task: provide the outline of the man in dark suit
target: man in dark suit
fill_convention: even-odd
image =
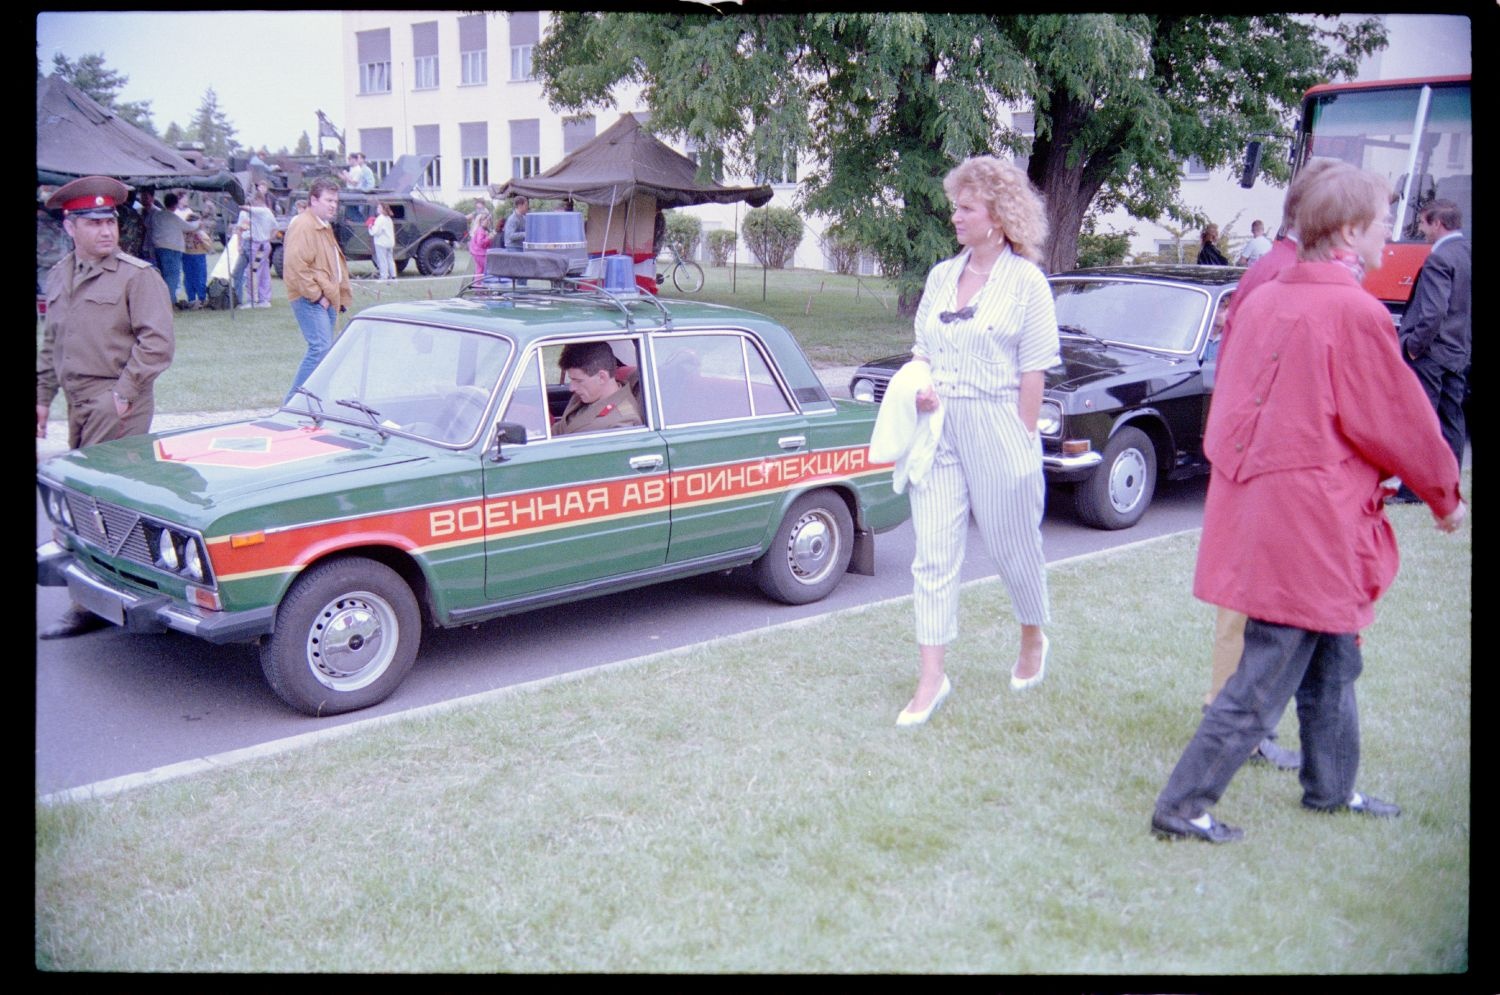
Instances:
[[[1471,242],[1462,234],[1462,213],[1452,201],[1435,200],[1420,208],[1418,226],[1434,247],[1420,272],[1398,332],[1404,358],[1417,375],[1439,418],[1443,436],[1461,466],[1466,434],[1463,406],[1471,357]]]

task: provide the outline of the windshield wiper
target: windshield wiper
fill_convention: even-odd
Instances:
[[[365,414],[370,420],[373,426],[383,439],[389,437],[389,432],[382,424],[380,420],[380,412],[356,399],[350,398],[336,400],[337,404],[355,409]]]
[[[308,410],[309,416],[313,419],[315,426],[321,428],[322,421],[326,417],[321,399],[314,393],[303,386],[293,388],[292,395],[306,395],[317,407],[317,411]]]
[[[1088,339],[1102,346],[1109,345],[1106,341],[1079,327],[1070,325],[1059,324],[1058,328],[1060,333],[1064,333]]]

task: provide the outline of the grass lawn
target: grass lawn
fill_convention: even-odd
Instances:
[[[165,413],[273,408],[283,397],[307,346],[290,311],[282,281],[273,278],[273,305],[270,309],[177,312],[174,325],[177,344],[173,364],[156,382],[157,410]],[[766,278],[766,298],[763,302],[760,268],[706,268],[705,287],[691,298],[767,313],[792,331],[815,364],[847,366],[910,348],[912,320],[895,314],[895,293],[884,280],[830,274],[819,271],[771,271]],[[455,274],[442,278],[417,277],[414,267],[391,285],[358,278],[375,275],[371,263],[352,262],[354,305],[340,320],[341,329],[352,314],[374,305],[395,300],[454,297],[466,282],[472,265],[468,252],[459,252]],[[65,417],[61,397],[54,402],[53,417]],[[37,322],[37,345],[41,346],[42,324]]]
[[[39,969],[75,971],[481,972],[917,972],[1141,975],[1450,973],[1468,969],[1470,917],[1470,531],[1441,537],[1422,507],[1391,508],[1403,547],[1402,572],[1365,639],[1360,787],[1406,809],[1391,822],[1303,812],[1295,775],[1254,766],[1242,769],[1215,812],[1248,832],[1241,844],[1160,843],[1147,833],[1153,800],[1195,727],[1208,676],[1212,610],[1189,597],[1197,535],[1182,535],[1051,568],[1053,660],[1045,684],[1021,696],[1006,687],[1018,635],[1002,585],[981,581],[964,589],[962,635],[949,654],[955,692],[926,728],[894,727],[916,676],[908,599],[763,631],[356,731],[281,755],[104,799],[36,806],[35,960]],[[1296,719],[1287,717],[1282,742],[1296,746]]]

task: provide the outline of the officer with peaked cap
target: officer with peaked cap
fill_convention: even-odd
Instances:
[[[130,188],[112,177],[88,176],[63,185],[47,200],[47,208],[64,210],[64,226],[75,248],[48,271],[45,287],[46,309],[43,344],[37,360],[37,438],[45,438],[50,405],[60,388],[67,401],[70,449],[148,432],[154,409],[153,382],[170,365],[174,350],[173,314],[163,278],[148,263],[120,251],[117,208],[127,200]],[[75,605],[57,623],[38,634],[43,639],[73,636],[108,623]]]

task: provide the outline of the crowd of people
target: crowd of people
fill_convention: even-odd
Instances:
[[[1244,834],[1210,814],[1241,765],[1255,758],[1298,772],[1305,808],[1394,818],[1400,807],[1358,790],[1360,743],[1355,683],[1363,668],[1361,636],[1397,569],[1396,539],[1383,510],[1389,500],[1426,503],[1439,530],[1455,532],[1467,517],[1459,477],[1466,432],[1462,406],[1471,358],[1471,252],[1457,205],[1433,200],[1419,209],[1420,229],[1433,244],[1399,329],[1361,281],[1379,264],[1391,230],[1392,191],[1384,178],[1329,159],[1303,170],[1288,189],[1279,236],[1273,243],[1258,220],[1237,261],[1250,264],[1225,315],[1203,447],[1212,467],[1192,593],[1217,608],[1209,690],[1199,725],[1155,802],[1150,827],[1157,836],[1227,842]],[[1020,634],[1008,684],[1018,693],[1039,687],[1048,674],[1050,608],[1041,530],[1045,493],[1038,420],[1046,370],[1059,362],[1059,333],[1048,283],[1038,264],[1047,232],[1041,198],[1022,170],[1006,160],[979,156],[962,162],[943,180],[959,254],[932,267],[916,314],[912,360],[892,378],[871,441],[871,457],[894,464],[893,487],[909,492],[915,541],[912,569],[917,684],[895,725],[923,727],[954,692],[948,649],[958,636],[958,580],[971,516],[1009,593]],[[37,433],[45,437],[50,404],[60,391],[67,401],[70,447],[83,446],[150,430],[154,381],[173,360],[176,287],[186,277],[186,307],[201,299],[204,218],[175,193],[140,191],[137,214],[124,183],[95,175],[68,183],[47,198],[71,244],[45,273],[46,330],[37,365]],[[321,177],[285,232],[283,281],[306,351],[286,396],[289,401],[330,348],[340,314],[353,305],[348,266],[332,225],[339,206],[340,182]],[[558,431],[597,430],[601,418],[640,425],[643,415],[607,344],[583,343],[565,350],[560,366],[573,396]],[[235,237],[249,240],[250,306],[269,306],[267,191],[258,188],[236,222]],[[480,274],[492,239],[492,212],[483,204],[471,219],[470,250]],[[40,638],[71,637],[103,623],[76,605]],[[374,221],[377,268],[393,277],[389,204]],[[1273,737],[1285,707],[1296,700],[1301,752],[1279,748]],[[499,237],[505,247],[520,246],[528,204],[518,197]],[[1199,263],[1227,265],[1211,225],[1203,232]],[[361,157],[351,156],[346,184],[373,184]],[[122,217],[142,219],[129,229],[135,253],[122,246]]]

